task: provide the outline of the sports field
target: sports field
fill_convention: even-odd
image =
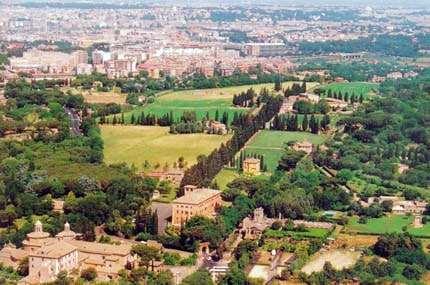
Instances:
[[[363,94],[364,98],[366,98],[369,96],[375,95],[377,91],[379,86],[377,83],[359,82],[343,82],[341,83],[331,83],[327,85],[321,86],[321,89],[326,90],[327,93],[329,89],[330,90],[337,93],[341,92],[343,94],[347,92],[348,92],[349,95],[356,94],[354,95],[359,95]]]
[[[228,113],[230,123],[232,120],[235,112],[240,113],[250,111],[246,108],[238,108],[232,105],[232,100],[234,95],[245,91],[252,87],[258,95],[262,88],[267,88],[269,92],[273,92],[274,83],[268,83],[266,84],[262,84],[238,86],[222,88],[175,91],[164,93],[156,98],[154,102],[141,107],[138,107],[129,112],[125,113],[125,119],[128,124],[133,113],[136,118],[143,112],[146,114],[153,114],[159,117],[172,112],[175,119],[179,119],[184,111],[196,111],[197,119],[202,120],[208,112],[211,119],[215,119],[215,115],[218,110],[220,119],[224,111]],[[286,88],[294,83],[292,82],[284,82],[282,87]]]
[[[180,156],[184,157],[188,166],[195,164],[199,155],[203,154],[207,155],[214,149],[220,146],[221,142],[226,142],[232,135],[225,135],[221,136],[217,135],[199,134],[183,134],[177,135],[169,134],[169,127],[137,126],[121,126],[101,125],[101,132],[104,142],[104,150],[105,162],[109,164],[125,162],[129,165],[134,165],[137,169],[142,170],[145,160],[149,162],[152,168],[158,164],[162,167],[167,163],[171,168]]]
[[[392,215],[379,218],[368,219],[366,224],[360,224],[357,217],[352,217],[346,227],[348,231],[367,234],[378,234],[391,233],[395,232],[399,233],[403,231],[404,227],[406,227],[407,231],[411,234],[418,237],[430,237],[430,224],[427,223],[420,228],[414,228],[412,225],[413,220],[413,216],[397,215]]]
[[[276,170],[279,161],[282,155],[285,148],[286,143],[293,141],[300,141],[307,140],[316,145],[322,144],[325,140],[327,136],[321,135],[317,135],[307,132],[292,132],[282,131],[262,130],[253,138],[245,148],[245,154],[258,154],[264,156],[264,160],[268,167],[268,171],[272,171]]]

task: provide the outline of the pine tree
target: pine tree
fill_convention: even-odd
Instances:
[[[363,94],[360,94],[359,98],[359,102],[362,103],[363,103],[364,99],[364,98]]]
[[[219,113],[218,108],[215,113],[215,121],[219,121]]]
[[[115,125],[117,124],[117,119],[115,114],[113,118],[112,124]]]
[[[328,89],[327,93],[327,97],[331,98],[333,96],[332,91],[331,89]]]
[[[132,113],[131,118],[131,124],[134,125],[135,123],[135,118],[134,113]]]
[[[302,121],[302,131],[306,131],[308,128],[308,119],[307,114],[305,114]]]
[[[121,124],[125,124],[124,112],[123,114],[122,112],[121,117]]]

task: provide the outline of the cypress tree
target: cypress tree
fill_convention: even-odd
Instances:
[[[215,113],[215,121],[219,121],[219,113],[218,108]]]
[[[308,119],[307,114],[305,114],[302,121],[302,131],[306,131],[308,128]]]
[[[115,114],[113,118],[112,124],[115,125],[117,124],[117,119]]]
[[[293,130],[296,131],[298,130],[298,125],[299,127],[298,120],[298,115],[295,115],[294,117],[293,126]]]
[[[278,92],[282,90],[282,86],[280,76],[278,76],[275,81],[274,88],[275,91]]]
[[[134,125],[135,123],[135,118],[134,113],[132,113],[131,118],[131,124]]]
[[[306,81],[303,81],[301,88],[301,92],[304,93],[306,92]]]
[[[316,117],[312,114],[310,118],[309,125],[311,132],[314,133],[316,121],[315,118]]]

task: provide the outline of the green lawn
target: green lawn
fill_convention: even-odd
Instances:
[[[252,87],[258,94],[262,88],[266,88],[273,93],[274,83],[262,84],[238,86],[222,88],[176,91],[166,92],[156,98],[154,103],[148,104],[125,113],[125,122],[130,123],[132,113],[136,118],[143,112],[146,114],[153,114],[159,117],[172,112],[176,120],[180,118],[184,111],[195,111],[198,119],[202,120],[208,112],[211,119],[215,119],[216,110],[218,111],[220,119],[224,112],[228,113],[230,123],[235,113],[242,113],[251,110],[247,108],[238,108],[232,105],[232,100],[234,95],[245,91]],[[290,86],[295,82],[283,82],[283,88]],[[310,86],[315,86],[313,82]]]
[[[183,155],[189,167],[194,164],[201,153],[207,155],[214,149],[220,146],[221,143],[226,141],[231,138],[231,134],[221,136],[217,135],[199,134],[182,134],[174,135],[169,133],[169,127],[131,126],[119,126],[101,125],[101,132],[104,142],[104,154],[106,163],[117,163],[124,162],[132,166],[132,164],[140,170],[143,170],[143,163],[147,160],[153,168],[158,163],[162,168],[167,162],[170,168],[177,159]]]
[[[213,181],[216,182],[219,187],[220,190],[223,190],[227,189],[227,184],[232,181],[236,178],[240,177],[240,175],[236,169],[224,168],[217,174]]]
[[[321,86],[321,89],[323,89],[327,91],[330,90],[337,93],[341,92],[343,94],[347,92],[350,94],[348,95],[356,94],[354,95],[359,95],[363,94],[364,98],[366,98],[369,96],[376,94],[379,85],[377,83],[359,82],[343,82],[341,83],[331,83],[327,85]]]
[[[269,171],[273,172],[276,168],[285,148],[285,143],[292,141],[302,141],[306,139],[312,143],[316,145],[322,144],[325,140],[327,136],[321,135],[317,135],[307,132],[294,132],[280,131],[264,130],[259,132],[245,148],[245,154],[258,154],[264,156],[264,160],[267,165]]]
[[[366,224],[362,224],[358,223],[358,217],[352,217],[349,221],[347,226],[347,230],[365,234],[378,234],[391,233],[395,232],[399,233],[403,231],[402,229],[405,225],[407,227],[407,231],[413,235],[419,237],[430,237],[430,223],[425,224],[422,228],[413,228],[411,224],[412,224],[413,220],[413,216],[397,215],[391,215],[389,216],[385,216],[380,218],[368,219]]]

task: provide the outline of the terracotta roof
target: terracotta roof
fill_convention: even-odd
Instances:
[[[21,249],[18,249],[14,247],[8,245],[4,245],[6,246],[1,250],[0,251],[0,263],[2,263],[7,266],[9,266],[16,267],[20,261],[27,257],[29,253]]]
[[[174,200],[173,203],[178,203],[195,204],[199,204],[215,196],[220,194],[220,191],[206,188],[201,188],[189,193]]]
[[[126,245],[114,245],[98,243],[82,241],[78,240],[71,240],[66,242],[78,248],[79,251],[82,252],[96,253],[106,255],[126,255],[130,253],[131,247],[132,246]]]
[[[68,254],[78,249],[74,246],[68,243],[61,241],[58,242],[50,245],[47,245],[43,246],[34,253],[30,253],[29,256],[35,256],[47,258],[59,258]]]

